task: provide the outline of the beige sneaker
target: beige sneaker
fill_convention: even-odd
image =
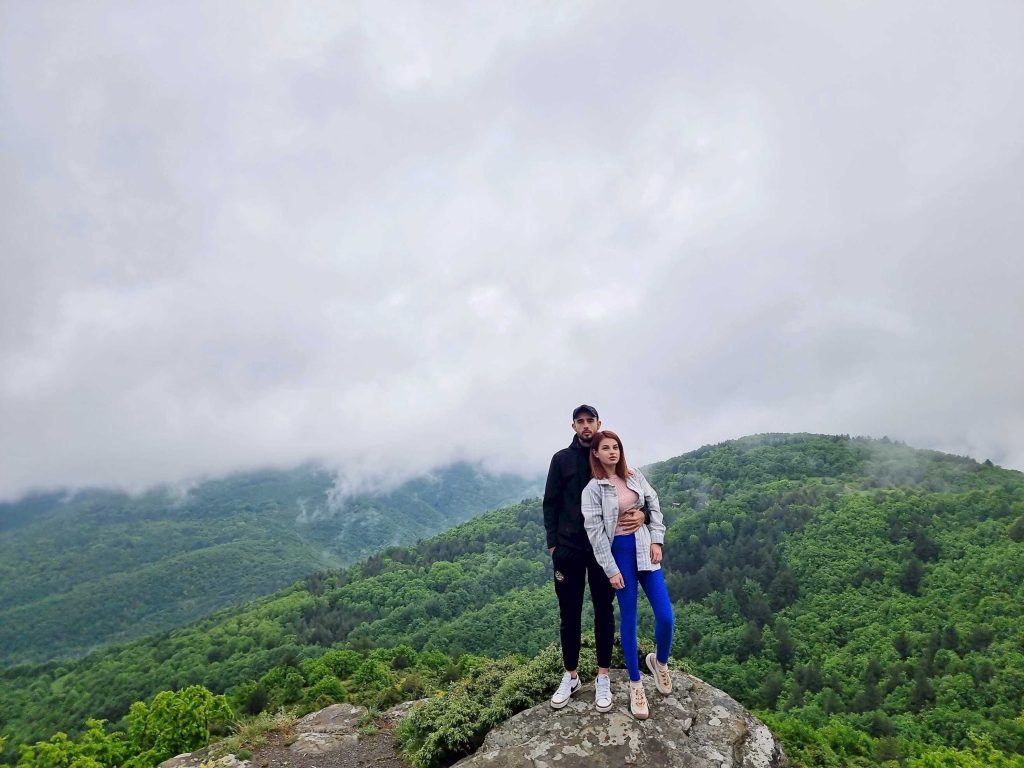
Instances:
[[[658,662],[655,653],[649,653],[646,657],[646,665],[653,676],[656,687],[659,692],[664,695],[672,694],[672,680],[668,670],[667,664],[663,665]]]
[[[636,682],[630,681],[629,685],[630,701],[630,712],[637,720],[646,720],[649,716],[649,710],[645,692],[643,686],[642,681]]]

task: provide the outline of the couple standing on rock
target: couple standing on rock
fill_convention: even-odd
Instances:
[[[639,667],[637,643],[637,587],[642,587],[654,611],[657,652],[646,655],[646,663],[659,693],[670,694],[673,685],[667,666],[674,629],[673,611],[660,568],[665,529],[657,494],[640,471],[628,467],[620,438],[612,431],[602,431],[597,409],[581,404],[572,413],[573,442],[552,457],[542,502],[547,544],[553,562],[555,585],[560,614],[560,637],[565,673],[550,703],[555,710],[564,707],[582,684],[577,673],[581,635],[581,621],[585,586],[589,582],[594,612],[594,627],[598,671],[594,706],[603,713],[613,708],[609,672],[614,632],[613,600],[617,595],[620,612],[620,638],[629,676],[630,712],[638,719],[647,719],[649,711]]]

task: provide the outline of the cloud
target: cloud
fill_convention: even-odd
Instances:
[[[972,6],[750,3],[715,9],[701,4],[527,4],[503,9],[423,4],[180,4],[158,7],[111,2],[91,6],[8,4],[0,15],[0,408],[0,496],[33,488],[101,484],[136,486],[318,458],[350,478],[401,477],[459,459],[478,459],[497,469],[542,471],[551,452],[569,438],[568,415],[578,401],[594,402],[642,461],[660,460],[706,443],[769,429],[882,435],[1024,468],[1024,359],[1017,352],[1024,315],[1024,260],[1020,260],[1024,118],[1022,57],[1016,44],[1024,10],[997,1]]]

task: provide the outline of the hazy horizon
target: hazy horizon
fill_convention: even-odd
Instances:
[[[16,502],[22,499],[64,493],[71,499],[76,493],[95,491],[104,492],[109,491],[138,496],[155,491],[164,491],[184,497],[195,487],[206,482],[216,482],[235,477],[270,472],[288,473],[310,468],[333,475],[335,484],[328,494],[328,505],[339,504],[351,496],[365,492],[389,492],[407,481],[429,477],[437,471],[448,469],[459,464],[467,464],[480,471],[502,475],[505,470],[491,470],[479,461],[459,461],[430,469],[414,475],[397,472],[376,474],[368,487],[350,483],[343,473],[339,474],[336,468],[322,461],[310,459],[290,465],[270,465],[241,468],[219,475],[200,475],[146,484],[81,485],[70,487],[40,487],[28,489],[14,498],[0,498],[0,503]],[[770,434],[813,434],[809,433],[756,433],[742,436],[717,443],[691,447],[669,456],[657,457],[637,464],[643,466],[664,462],[709,446],[755,438]],[[888,441],[915,450],[936,450],[907,444],[899,439],[888,436],[845,435],[854,440]],[[535,480],[542,485],[547,469],[545,465],[532,472],[512,473],[526,480]],[[987,459],[960,455],[965,458],[981,463]],[[1009,467],[1002,467],[1017,472],[1022,471]],[[843,436],[838,434],[825,436]]]

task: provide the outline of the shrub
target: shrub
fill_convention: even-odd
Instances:
[[[128,748],[134,757],[124,763],[125,768],[148,768],[170,757],[205,746],[209,742],[211,730],[224,725],[230,720],[232,713],[224,695],[215,696],[203,686],[195,685],[177,692],[164,691],[156,695],[149,706],[142,702],[133,703],[126,718],[128,725]]]
[[[417,707],[400,724],[396,734],[404,759],[416,768],[433,768],[451,763],[476,749],[490,729],[518,712],[546,699],[552,692],[563,671],[559,646],[550,646],[525,664],[521,657],[510,657],[482,664],[474,669],[461,681],[449,687],[447,691]],[[597,665],[591,650],[583,649],[580,668],[583,675],[592,674]]]
[[[323,708],[335,703],[346,701],[348,696],[346,689],[336,677],[323,677],[314,685],[306,690],[303,702],[310,711]]]
[[[111,734],[106,733],[103,720],[88,719],[86,731],[75,741],[70,740],[65,733],[59,732],[46,742],[38,742],[33,746],[22,746],[18,768],[65,768],[69,766],[76,768],[113,768],[121,764],[125,755],[124,734],[119,732]]]
[[[344,679],[351,676],[363,662],[363,656],[356,651],[344,649],[330,649],[321,656],[319,661],[328,667],[334,675],[340,679]]]
[[[298,669],[286,666],[279,666],[272,669],[260,679],[259,683],[266,691],[265,708],[271,711],[275,711],[285,706],[296,703],[301,700],[306,681]]]

